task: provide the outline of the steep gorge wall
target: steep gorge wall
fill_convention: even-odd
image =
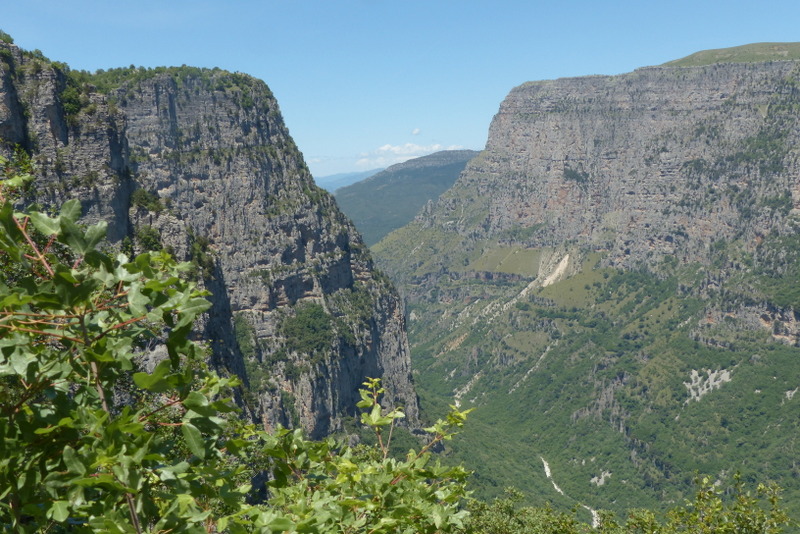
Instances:
[[[316,437],[340,427],[342,415],[353,412],[359,386],[367,376],[381,376],[394,404],[404,405],[412,425],[417,421],[417,403],[410,377],[409,353],[401,304],[389,281],[376,272],[360,237],[327,193],[317,188],[284,124],[275,99],[265,84],[246,75],[184,67],[173,69],[122,69],[91,78],[67,76],[68,69],[0,42],[0,139],[3,153],[9,156],[17,145],[32,155],[37,169],[35,200],[52,205],[72,196],[82,199],[86,220],[108,220],[110,242],[140,250],[152,242],[172,250],[177,257],[193,260],[214,304],[203,327],[217,367],[243,376],[249,385],[248,412],[267,426],[302,425]],[[311,349],[286,336],[286,326],[309,309],[324,311],[315,317],[328,335]]]
[[[670,255],[684,262],[708,262],[708,247],[717,239],[738,240],[751,251],[768,232],[788,231],[783,221],[800,207],[800,186],[797,149],[800,132],[795,109],[800,105],[799,64],[790,60],[750,64],[726,64],[686,68],[653,67],[618,76],[594,76],[527,83],[514,89],[502,104],[491,125],[486,151],[471,162],[451,192],[429,209],[423,220],[428,224],[450,225],[463,234],[494,237],[515,226],[535,229],[525,244],[536,247],[572,242],[608,253],[608,264],[625,267],[655,263]],[[462,213],[466,211],[473,216],[466,223]]]
[[[685,68],[644,68],[629,74],[532,82],[513,89],[492,122],[486,149],[469,163],[452,188],[426,207],[411,224],[388,235],[373,249],[382,267],[395,279],[407,299],[418,384],[427,396],[478,409],[452,454],[478,473],[479,490],[489,494],[509,483],[558,499],[549,476],[538,478],[518,466],[551,462],[565,493],[594,508],[637,507],[650,498],[655,503],[680,502],[687,494],[691,472],[712,473],[724,481],[729,473],[752,468],[753,478],[767,476],[795,492],[793,464],[782,455],[795,431],[786,426],[798,386],[796,369],[800,328],[800,171],[798,167],[800,63],[784,61]],[[508,462],[498,450],[509,443]],[[504,444],[485,436],[507,435]]]

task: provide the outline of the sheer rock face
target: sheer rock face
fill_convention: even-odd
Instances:
[[[726,64],[687,68],[644,68],[625,75],[586,77],[527,83],[511,91],[492,122],[485,151],[471,162],[451,191],[421,216],[421,222],[455,227],[462,235],[495,236],[512,227],[537,228],[527,244],[536,247],[572,242],[609,252],[608,264],[624,267],[654,263],[672,254],[682,261],[706,261],[708,245],[718,239],[741,239],[751,250],[763,235],[780,227],[783,216],[800,208],[797,151],[799,132],[795,108],[800,101],[797,81],[800,62],[781,61],[750,64]],[[768,209],[779,200],[783,210]]]
[[[83,200],[86,221],[108,220],[110,241],[143,250],[148,232],[180,258],[193,259],[214,304],[206,320],[204,337],[212,347],[214,365],[243,376],[251,393],[244,396],[249,414],[266,425],[302,425],[316,437],[341,427],[342,416],[355,410],[359,388],[366,377],[382,377],[392,404],[403,404],[412,426],[417,420],[417,403],[410,376],[409,354],[402,305],[390,283],[374,270],[369,253],[349,221],[339,211],[329,194],[316,187],[281,117],[276,100],[264,83],[242,74],[187,68],[145,70],[131,69],[116,78],[115,88],[101,92],[87,85],[79,86],[79,110],[69,106],[66,90],[75,84],[49,61],[0,42],[0,134],[3,154],[9,156],[16,144],[30,152],[37,169],[35,200],[52,205],[74,196]],[[305,354],[285,335],[286,325],[308,306],[322,307],[322,324],[331,335]],[[149,202],[138,201],[135,190],[148,192]]]

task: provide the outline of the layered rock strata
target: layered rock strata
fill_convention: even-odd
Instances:
[[[708,246],[716,240],[740,240],[752,251],[766,233],[780,231],[787,215],[800,213],[800,186],[797,151],[800,131],[794,110],[800,100],[800,62],[778,61],[764,63],[724,64],[688,68],[652,67],[617,76],[595,76],[526,83],[510,91],[492,122],[485,152],[470,163],[450,194],[446,195],[421,218],[425,223],[446,225],[479,237],[496,236],[514,227],[536,228],[526,243],[534,248],[576,242],[608,253],[608,264],[625,267],[658,262],[669,254],[685,262],[708,261]]]
[[[389,394],[387,402],[403,405],[413,425],[417,419],[417,401],[412,385],[402,305],[388,280],[375,271],[363,241],[326,192],[317,188],[284,124],[276,100],[264,83],[243,74],[195,68],[118,69],[93,75],[73,72],[35,53],[24,52],[13,45],[0,43],[0,143],[5,156],[21,151],[30,155],[37,170],[34,200],[53,206],[72,196],[82,199],[86,222],[102,219],[109,222],[109,242],[131,252],[161,246],[194,263],[194,274],[211,292],[212,308],[205,321],[203,336],[211,347],[213,365],[241,376],[247,385],[243,400],[252,416],[266,426],[301,425],[316,437],[341,427],[343,416],[354,411],[359,388],[366,377],[382,377]],[[310,331],[295,328],[305,320]]]

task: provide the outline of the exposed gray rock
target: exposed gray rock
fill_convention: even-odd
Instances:
[[[389,393],[388,403],[404,405],[411,425],[417,422],[417,403],[410,376],[409,353],[401,304],[389,281],[375,273],[370,255],[354,228],[339,211],[329,194],[317,188],[284,124],[276,101],[265,83],[242,74],[189,68],[119,70],[114,88],[101,91],[76,82],[47,60],[0,42],[0,143],[7,156],[17,144],[32,154],[37,168],[36,201],[54,205],[72,196],[82,199],[86,221],[108,220],[110,241],[120,246],[129,241],[137,251],[146,245],[145,233],[173,251],[177,257],[195,261],[198,276],[212,294],[213,307],[205,319],[203,336],[212,348],[214,366],[242,376],[251,390],[245,397],[250,414],[268,426],[301,424],[315,437],[340,428],[343,415],[354,412],[359,388],[366,377],[382,377]],[[291,350],[281,325],[295,316],[300,306],[314,302],[323,307],[331,329],[330,338],[317,357]],[[151,202],[135,201],[133,192],[143,189]],[[89,83],[107,83],[108,77],[88,77]]]
[[[617,76],[595,76],[526,83],[516,88],[506,97],[491,125],[486,150],[470,163],[451,191],[419,217],[424,223],[453,227],[464,235],[495,236],[513,227],[538,228],[526,243],[533,247],[552,246],[572,241],[596,250],[609,251],[608,264],[626,267],[657,262],[669,255],[684,261],[707,261],[709,244],[718,239],[741,239],[749,250],[755,249],[761,235],[780,228],[786,213],[770,208],[772,200],[788,196],[795,214],[800,206],[797,153],[798,133],[796,114],[786,112],[797,101],[799,62],[778,61],[765,63],[716,65],[687,68],[652,67]]]

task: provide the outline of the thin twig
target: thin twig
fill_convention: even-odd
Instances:
[[[44,331],[27,328],[20,327],[16,325],[12,325],[0,324],[0,327],[5,328],[9,330],[16,331],[21,331],[26,332],[52,337],[58,339],[67,340],[82,344],[85,342],[81,339],[68,336],[61,334],[45,332]]]
[[[37,247],[29,235],[26,229],[26,226],[21,225],[19,221],[16,217],[12,217],[15,223],[18,228],[22,233],[28,243],[37,255],[37,258],[47,271],[50,276],[54,276],[54,272],[49,264]],[[26,225],[28,220],[26,217]]]
[[[135,509],[135,502],[133,496],[130,492],[126,492],[125,496],[129,507],[129,511],[132,522],[137,534],[141,534],[142,532],[138,516]]]
[[[146,414],[139,417],[139,422],[143,422],[153,415],[169,407],[181,402],[180,398],[171,398],[169,402],[150,412]]]
[[[116,324],[110,327],[96,336],[91,340],[91,344],[101,339],[111,332],[129,325],[146,319],[146,316],[141,316],[139,317],[135,317],[121,323]]]

